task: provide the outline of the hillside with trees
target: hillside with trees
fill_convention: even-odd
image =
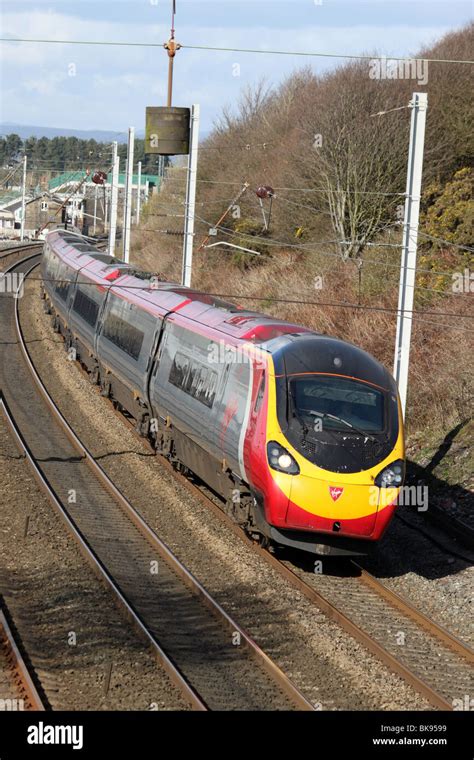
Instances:
[[[237,105],[225,107],[210,136],[200,145],[193,276],[194,287],[358,343],[391,368],[393,364],[403,211],[410,121],[409,101],[414,90],[429,93],[415,307],[407,418],[410,441],[438,444],[451,429],[472,415],[473,386],[471,365],[473,325],[472,293],[469,287],[453,288],[454,277],[473,270],[474,228],[473,109],[471,65],[429,62],[426,85],[411,78],[371,79],[368,60],[346,63],[321,76],[309,67],[296,71],[276,88],[264,82],[244,91]],[[185,167],[175,164],[159,196],[149,204],[132,246],[133,260],[179,281],[181,275],[182,236],[174,234],[183,230]],[[474,25],[443,37],[437,44],[416,54],[419,58],[470,60],[474,46]],[[254,254],[225,246],[199,247],[229,205],[231,209],[207,243],[230,243],[251,250]],[[273,188],[269,228],[270,199],[258,199],[255,190],[261,185]],[[250,185],[234,203],[246,183]]]
[[[111,168],[112,154],[112,147],[110,143],[98,142],[94,139],[84,140],[73,136],[67,137],[42,138],[30,137],[24,140],[16,134],[10,134],[0,138],[0,166],[4,175],[19,162],[26,152],[28,159],[28,168],[32,170],[55,173],[59,173],[69,170],[84,170],[88,168],[106,171]],[[143,139],[135,139],[134,162],[135,166],[141,160],[143,173],[154,175],[158,174],[157,156],[145,156]],[[122,167],[126,165],[127,144],[118,144],[118,151]]]

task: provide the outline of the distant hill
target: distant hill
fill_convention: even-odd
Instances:
[[[0,133],[4,135],[11,134],[17,134],[23,139],[30,137],[43,137],[52,138],[62,136],[67,137],[74,136],[80,139],[88,140],[93,139],[99,142],[110,142],[115,140],[120,143],[127,143],[128,128],[121,132],[110,131],[106,130],[87,130],[71,129],[56,127],[46,127],[31,125],[23,125],[11,122],[0,122]],[[140,138],[144,136],[144,130],[136,130],[136,136]]]

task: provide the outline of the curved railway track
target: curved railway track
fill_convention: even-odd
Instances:
[[[43,711],[45,707],[36,687],[32,676],[24,659],[12,630],[2,609],[0,609],[0,701],[2,710],[30,710]]]
[[[300,561],[295,562],[283,561],[253,543],[226,515],[209,493],[173,469],[165,460],[160,459],[161,464],[174,473],[179,482],[204,503],[233,530],[237,536],[265,559],[281,575],[309,600],[421,694],[437,709],[452,710],[453,700],[471,692],[472,688],[472,666],[474,655],[472,649],[389,589],[383,583],[356,564],[352,562],[352,575],[339,579],[331,575],[317,574]],[[146,534],[152,533],[141,517],[135,513],[135,519]],[[88,456],[82,446],[83,458]]]
[[[453,710],[453,700],[472,692],[474,652],[470,647],[394,592],[354,561],[349,562],[353,573],[340,576],[314,572],[314,557],[307,561],[300,555],[292,561],[281,559],[253,542],[223,511],[206,489],[195,484],[172,468],[167,462],[162,462],[171,471],[181,484],[202,502],[248,546],[256,552],[296,589],[393,671],[399,675],[435,707],[444,710]]]
[[[127,499],[118,491],[100,466],[83,446],[49,396],[30,359],[19,321],[18,299],[14,299],[15,309],[11,309],[11,299],[0,301],[3,318],[1,328],[5,354],[1,370],[4,415],[18,446],[28,460],[40,485],[63,517],[70,531],[93,566],[153,652],[170,679],[181,691],[194,709],[244,710],[249,709],[313,709],[311,705],[281,670],[219,605],[146,524]],[[33,255],[11,266],[10,270],[26,274],[37,265],[37,256]]]
[[[230,519],[207,491],[173,469],[167,462],[162,464],[197,498],[203,503],[247,545],[267,562],[299,592],[379,659],[392,671],[399,675],[435,707],[444,710],[453,710],[453,700],[472,692],[474,652],[470,647],[393,591],[354,561],[349,562],[353,573],[338,577],[332,574],[315,573],[313,566],[300,556],[291,561],[283,560],[256,544]]]
[[[0,248],[0,271],[2,271],[5,265],[9,266],[14,258],[15,257],[22,259],[28,251],[41,250],[43,243],[38,241],[39,242],[33,242],[26,244],[18,244],[14,246],[9,246],[4,248]]]

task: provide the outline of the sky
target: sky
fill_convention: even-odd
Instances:
[[[221,0],[209,2],[198,0],[177,0],[176,38],[181,44],[347,54],[374,53],[396,56],[414,55],[421,46],[434,42],[448,31],[460,28],[472,19],[473,3],[465,0],[351,0]],[[111,47],[9,42],[0,42],[0,121],[54,127],[124,131],[131,125],[141,131],[144,127],[146,105],[166,105],[167,77],[167,54],[162,48]],[[163,43],[169,38],[172,0],[2,0],[1,37],[69,40],[117,41]],[[208,133],[224,105],[233,107],[242,89],[264,78],[269,85],[278,85],[288,74],[305,65],[311,65],[317,74],[338,65],[340,60],[182,49],[176,54],[173,105],[184,106],[199,103],[201,107],[201,130]]]

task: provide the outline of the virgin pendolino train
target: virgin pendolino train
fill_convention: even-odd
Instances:
[[[161,280],[96,250],[85,238],[57,229],[47,236],[42,257],[43,294],[54,325],[101,391],[136,420],[137,429],[178,468],[190,470],[224,499],[226,511],[250,534],[262,540],[319,554],[365,554],[381,538],[393,515],[404,476],[404,444],[402,415],[396,384],[389,372],[369,354],[350,343],[245,309],[191,289]]]

